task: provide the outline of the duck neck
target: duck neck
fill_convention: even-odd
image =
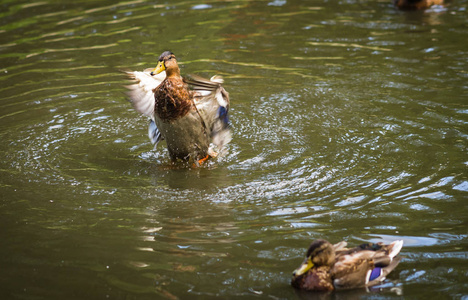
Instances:
[[[176,67],[167,68],[166,71],[166,77],[169,78],[174,78],[181,79],[180,72],[180,70],[177,65]]]

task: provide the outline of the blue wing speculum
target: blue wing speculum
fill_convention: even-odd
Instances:
[[[150,122],[148,128],[148,136],[151,141],[155,146],[156,147],[159,142],[163,139],[161,133],[153,120],[150,120]]]
[[[228,111],[226,107],[222,106],[221,105],[218,109],[218,119],[222,121],[223,125],[223,128],[226,128],[230,126],[229,119]]]

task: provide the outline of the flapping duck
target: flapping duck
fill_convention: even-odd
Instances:
[[[182,78],[175,54],[169,51],[165,51],[160,56],[156,67],[152,72],[148,69],[142,72],[126,72],[129,78],[135,82],[127,87],[130,100],[137,111],[150,118],[148,133],[150,139],[156,146],[161,139],[166,141],[170,156],[173,161],[180,160],[199,165],[209,158],[217,156],[231,139],[229,120],[229,95],[222,86],[223,80],[220,76],[215,76],[210,79],[194,76],[187,78]]]

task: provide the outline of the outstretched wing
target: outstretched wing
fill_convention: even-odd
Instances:
[[[150,75],[151,69],[147,69],[142,72],[136,71],[130,72],[125,72],[129,78],[136,83],[126,86],[127,90],[128,88],[127,94],[135,109],[139,112],[151,118],[148,128],[148,136],[153,144],[157,145],[163,138],[154,121],[154,110],[155,102],[153,90],[163,81],[166,75],[164,71],[157,75]]]
[[[135,82],[134,84],[126,86],[128,90],[127,94],[135,109],[139,112],[153,119],[154,111],[154,107],[155,103],[153,90],[163,81],[166,75],[165,72],[152,76],[149,69],[142,72],[137,71],[129,72],[125,72],[129,78]]]
[[[194,98],[195,104],[199,113],[211,135],[212,141],[219,149],[222,149],[231,139],[229,117],[229,93],[222,87],[223,79],[219,76],[214,76],[209,80],[192,74],[190,77],[184,80],[195,92]]]

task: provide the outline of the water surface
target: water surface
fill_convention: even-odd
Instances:
[[[1,294],[7,299],[94,299],[223,298],[246,297],[294,299],[300,296],[288,285],[292,271],[299,265],[310,242],[317,238],[348,242],[404,240],[403,261],[377,291],[355,290],[333,294],[328,297],[427,298],[463,298],[468,296],[467,118],[467,64],[468,56],[467,1],[450,1],[450,5],[423,12],[399,12],[387,1],[185,1],[155,2],[76,1],[72,3],[45,1],[2,1],[0,32],[0,182]],[[198,169],[172,167],[163,143],[155,151],[146,136],[147,120],[134,111],[123,94],[126,82],[119,70],[140,70],[155,66],[158,55],[169,49],[177,55],[183,74],[223,75],[230,95],[233,136],[226,156]]]

